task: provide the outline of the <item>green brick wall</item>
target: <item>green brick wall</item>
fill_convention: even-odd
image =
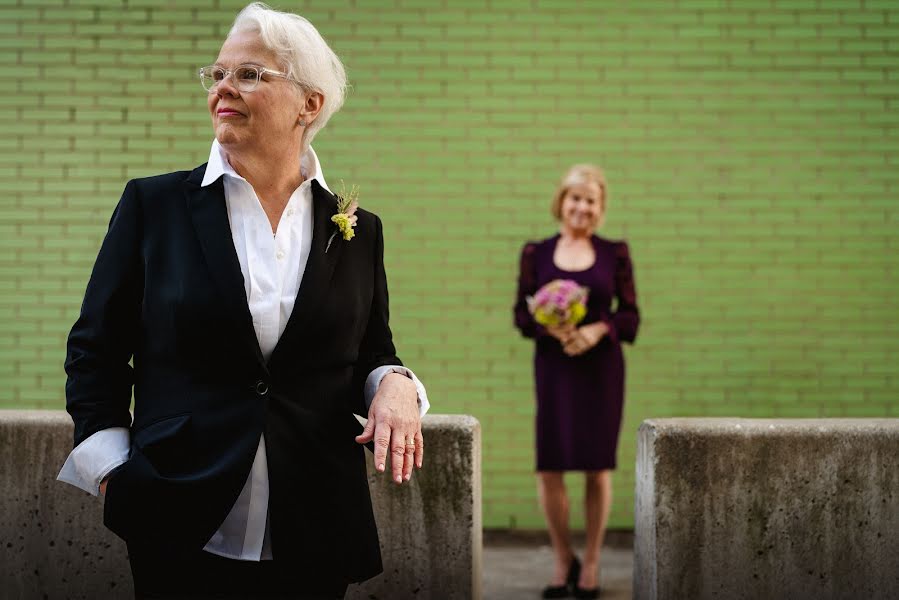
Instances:
[[[606,235],[630,241],[644,320],[638,343],[628,350],[628,393],[611,523],[618,528],[632,525],[636,428],[645,418],[678,415],[777,417],[899,416],[899,3],[892,1],[725,0],[604,2],[481,0],[346,2],[280,2],[313,20],[346,63],[354,88],[348,102],[315,143],[328,177],[361,185],[361,202],[384,217],[395,333],[402,356],[428,385],[436,412],[471,412],[484,426],[484,522],[491,527],[541,527],[533,480],[531,346],[511,327],[511,308],[520,245],[555,232],[547,206],[559,176],[573,162],[594,161],[607,169],[611,193]],[[1,0],[0,51],[6,70],[0,155],[0,407],[62,408],[64,339],[77,313],[87,276],[113,206],[128,178],[193,167],[205,160],[212,135],[195,67],[211,63],[241,2],[132,0]]]

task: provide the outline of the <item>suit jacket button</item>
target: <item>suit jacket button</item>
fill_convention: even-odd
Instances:
[[[268,387],[265,381],[259,380],[255,385],[255,390],[258,396],[265,396],[268,392]]]

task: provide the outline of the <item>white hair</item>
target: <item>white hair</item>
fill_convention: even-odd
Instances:
[[[343,105],[347,88],[347,78],[343,64],[318,31],[308,20],[298,15],[275,10],[261,2],[254,2],[246,6],[238,15],[227,37],[244,32],[256,32],[265,46],[274,52],[290,77],[298,82],[304,90],[319,92],[325,97],[319,116],[305,129],[304,148],[308,146],[317,133]]]

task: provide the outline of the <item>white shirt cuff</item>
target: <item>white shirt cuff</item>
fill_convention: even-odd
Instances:
[[[386,365],[375,369],[369,374],[366,380],[364,388],[364,397],[367,409],[370,409],[372,401],[383,378],[390,373],[396,373],[404,375],[412,379],[416,387],[421,418],[426,414],[430,407],[425,388],[421,382],[416,376],[412,370],[402,366]]]
[[[130,452],[130,434],[128,428],[120,427],[112,427],[95,433],[79,444],[69,455],[56,479],[71,484],[95,496],[99,495],[99,484],[111,471],[128,460]]]

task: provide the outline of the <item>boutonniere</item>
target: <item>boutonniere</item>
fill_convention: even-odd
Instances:
[[[331,235],[328,241],[325,252],[327,252],[333,240],[337,233],[341,233],[345,242],[350,240],[355,236],[354,228],[358,219],[355,215],[358,205],[357,199],[358,195],[358,185],[353,185],[348,192],[344,183],[341,179],[341,193],[337,195],[337,213],[332,216],[331,221],[338,227]]]

